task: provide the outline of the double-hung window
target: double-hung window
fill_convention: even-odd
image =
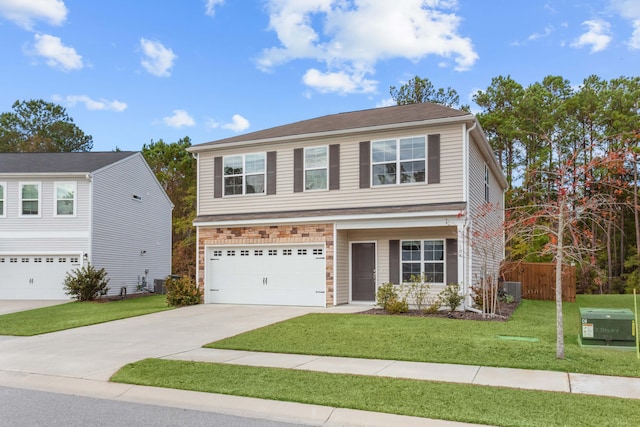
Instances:
[[[54,184],[55,192],[54,196],[55,198],[55,209],[54,216],[75,216],[76,198],[76,182],[57,182]]]
[[[423,277],[427,283],[438,284],[444,284],[445,264],[445,245],[444,240],[412,240],[410,241],[402,241],[401,247],[402,277],[402,282],[407,282],[411,281],[411,276]]]
[[[328,186],[328,146],[323,146],[319,147],[304,148],[304,169],[305,191],[322,190],[327,190]]]
[[[20,208],[21,216],[40,216],[40,183],[20,183]]]
[[[371,149],[372,185],[377,186],[386,185],[425,182],[426,158],[426,154],[425,137],[413,137],[388,140],[376,141],[372,142]]]
[[[485,162],[484,169],[484,198],[486,203],[489,203],[490,199],[490,194],[489,190],[490,186],[489,175],[489,169],[487,164]]]
[[[2,217],[6,217],[6,183],[2,182],[0,182],[0,218]]]
[[[256,154],[237,155],[224,157],[223,162],[224,184],[224,196],[234,195],[257,194],[265,194],[266,157],[266,153],[254,153]]]

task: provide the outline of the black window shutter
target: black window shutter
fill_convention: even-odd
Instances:
[[[340,187],[340,144],[334,144],[329,146],[329,190],[338,190]]]
[[[276,166],[277,152],[273,151],[267,153],[267,178],[266,176],[267,184],[267,194],[269,195],[276,194]]]
[[[302,148],[294,149],[294,188],[293,192],[303,192],[304,188],[304,153]]]
[[[454,283],[458,283],[458,243],[457,239],[446,239],[446,284]]]
[[[428,182],[430,184],[435,184],[440,183],[440,134],[428,135],[428,145],[427,149],[428,153],[428,162],[427,166]]]
[[[370,141],[361,141],[360,144],[360,150],[359,157],[360,169],[359,174],[360,188],[370,188],[370,172]]]
[[[394,284],[401,284],[400,271],[400,244],[399,240],[389,240],[389,281]]]
[[[223,178],[223,157],[215,157],[214,160],[214,198],[222,198]]]

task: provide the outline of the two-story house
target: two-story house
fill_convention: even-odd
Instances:
[[[460,283],[465,294],[486,275],[495,275],[504,252],[502,227],[506,181],[479,124],[473,114],[425,102],[330,115],[193,146],[189,149],[197,158],[198,183],[197,230],[197,280],[204,293],[205,303],[224,303],[325,306],[359,302],[375,302],[377,287],[386,282],[397,284],[409,281],[411,275],[425,275],[435,293],[450,283]]]
[[[97,268],[106,268],[111,295],[120,293],[123,287],[130,293],[142,290],[142,285],[151,289],[154,279],[162,279],[171,273],[171,250],[172,204],[141,154],[134,152],[84,152],[80,153],[0,153],[0,299],[70,299],[62,287],[66,273],[90,263]]]

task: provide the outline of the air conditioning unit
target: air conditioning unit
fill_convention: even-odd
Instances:
[[[580,343],[584,346],[599,346],[628,347],[635,348],[636,343],[636,339],[635,335],[636,331],[634,316],[631,310],[627,309],[591,308],[580,308],[581,326]]]

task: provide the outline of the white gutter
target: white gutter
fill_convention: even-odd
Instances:
[[[267,144],[275,142],[284,142],[286,141],[328,137],[339,135],[363,133],[370,132],[388,130],[394,130],[404,128],[460,122],[474,120],[474,115],[468,115],[460,116],[401,123],[394,123],[382,125],[348,129],[344,129],[329,131],[291,135],[260,139],[239,141],[237,140],[225,143],[205,143],[187,148],[187,151],[192,152],[206,151],[213,149],[259,144]]]
[[[472,270],[472,254],[470,249],[471,241],[470,241],[472,222],[468,216],[469,214],[469,209],[467,209],[467,214],[465,220],[465,226],[463,227],[464,243],[464,262],[466,263],[467,273],[465,276],[464,281],[463,292],[467,295],[463,301],[463,308],[467,310],[470,297]],[[470,177],[469,169],[470,153],[470,135],[473,130],[476,129],[478,123],[475,119],[473,126],[466,130],[466,134],[464,138],[464,155],[463,168],[464,196],[467,203],[470,204],[470,187],[469,183]]]

